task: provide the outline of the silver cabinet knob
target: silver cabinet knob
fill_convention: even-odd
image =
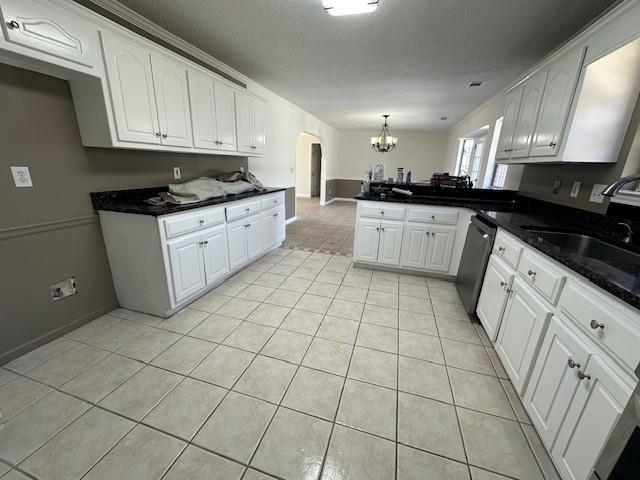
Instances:
[[[431,216],[432,220],[435,220],[435,215],[433,215]]]
[[[501,281],[500,284],[501,287],[505,287],[507,284],[507,282]]]
[[[498,246],[498,251],[502,253],[505,251],[505,247],[501,246],[499,248]]]
[[[549,145],[549,147],[553,147],[552,148],[556,146],[558,144],[554,142],[550,142]]]
[[[384,211],[382,211],[380,212],[383,217],[384,215]]]
[[[161,133],[159,132],[155,132],[155,136],[158,137],[162,136],[161,135]]]
[[[602,323],[600,323],[596,320],[594,319],[590,321],[590,327],[595,330],[600,329],[604,329],[605,325]]]
[[[243,227],[248,228],[250,228],[251,225],[249,224],[247,224]]]
[[[162,134],[162,138],[167,138],[168,135],[166,134]]]
[[[434,237],[435,237],[435,233],[433,232],[431,232],[431,236]]]
[[[204,219],[199,219],[199,224],[202,225],[204,224]]]
[[[380,229],[382,230],[380,231],[384,232],[385,231],[384,227]]]
[[[527,276],[535,276],[536,274],[536,272],[531,270],[528,270],[527,274],[529,275]]]
[[[582,372],[581,370],[578,370],[577,377],[581,380],[585,379],[590,380],[591,378],[590,374]]]
[[[12,20],[8,22],[7,23],[8,28],[13,29],[19,29],[19,24],[17,21],[13,20]]]
[[[568,361],[568,364],[569,368],[580,368],[580,363],[575,362],[571,357]]]
[[[375,230],[380,231],[380,228],[378,227],[375,228],[377,229]]]
[[[245,211],[248,212],[250,211],[250,208],[245,208]]]
[[[513,293],[514,290],[509,288],[506,289],[507,294],[509,294]]]

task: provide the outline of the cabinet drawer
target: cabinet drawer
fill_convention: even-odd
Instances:
[[[385,219],[403,220],[405,216],[405,207],[394,207],[362,205],[359,212],[360,216]]]
[[[226,208],[227,221],[232,221],[232,220],[244,217],[248,215],[255,214],[261,210],[261,200],[256,201],[248,202]]]
[[[524,279],[531,285],[547,300],[553,304],[557,302],[560,293],[566,279],[565,273],[559,268],[555,266],[550,262],[529,250],[525,250],[520,261],[518,269]]]
[[[274,195],[272,196],[268,196],[261,200],[261,208],[264,210],[279,206],[284,204],[284,197],[281,195]]]
[[[523,246],[516,239],[512,238],[502,231],[498,231],[494,244],[493,251],[503,260],[508,264],[515,269],[517,269],[523,249]]]
[[[637,312],[618,304],[587,285],[582,284],[571,280],[564,289],[560,299],[559,306],[573,324],[580,328],[590,338],[625,366],[633,371],[640,361],[640,317]]]
[[[183,214],[170,218],[164,220],[165,232],[167,238],[171,238],[203,228],[225,222],[223,208],[217,208],[194,213],[189,213]]]
[[[408,220],[411,221],[453,225],[457,224],[458,216],[458,211],[449,209],[421,208],[409,208]]]

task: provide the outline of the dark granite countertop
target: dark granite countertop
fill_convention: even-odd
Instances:
[[[154,206],[143,201],[153,196],[158,196],[160,192],[167,192],[167,186],[162,187],[98,192],[91,192],[93,207],[98,210],[155,216],[159,216],[186,211],[194,209],[222,204],[230,202],[264,195],[285,190],[285,188],[270,188],[260,191],[254,191],[241,194],[224,196],[207,200],[200,202],[182,205],[166,204],[168,205]]]
[[[526,231],[523,226],[542,227],[558,231],[585,234],[636,253],[640,254],[640,245],[624,246],[619,242],[626,231],[615,225],[622,220],[629,223],[634,231],[640,233],[640,223],[637,211],[632,212],[625,210],[614,215],[602,215],[536,200],[516,194],[510,199],[496,197],[491,199],[489,194],[485,194],[478,198],[469,193],[463,197],[457,196],[455,192],[442,192],[441,194],[419,195],[408,197],[399,197],[395,196],[386,198],[356,196],[356,200],[364,200],[427,205],[450,206],[468,208],[476,212],[480,218],[507,231],[529,245],[547,255],[628,304],[640,310],[640,265],[613,263],[573,253],[544,240],[534,232]]]

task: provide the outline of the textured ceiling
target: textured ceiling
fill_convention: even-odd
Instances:
[[[203,50],[335,127],[344,130],[368,129],[380,127],[382,113],[390,113],[391,129],[446,129],[497,92],[612,4],[614,0],[380,0],[380,7],[373,14],[334,18],[324,12],[321,0],[120,0],[123,4]],[[473,89],[466,86],[472,80],[484,80],[483,86]],[[449,121],[440,121],[440,116],[447,116]]]

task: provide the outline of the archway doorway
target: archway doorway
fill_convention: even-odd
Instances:
[[[323,164],[321,139],[313,134],[302,132],[298,137],[296,147],[295,170],[296,212],[300,203],[309,204],[320,204],[322,193]]]

